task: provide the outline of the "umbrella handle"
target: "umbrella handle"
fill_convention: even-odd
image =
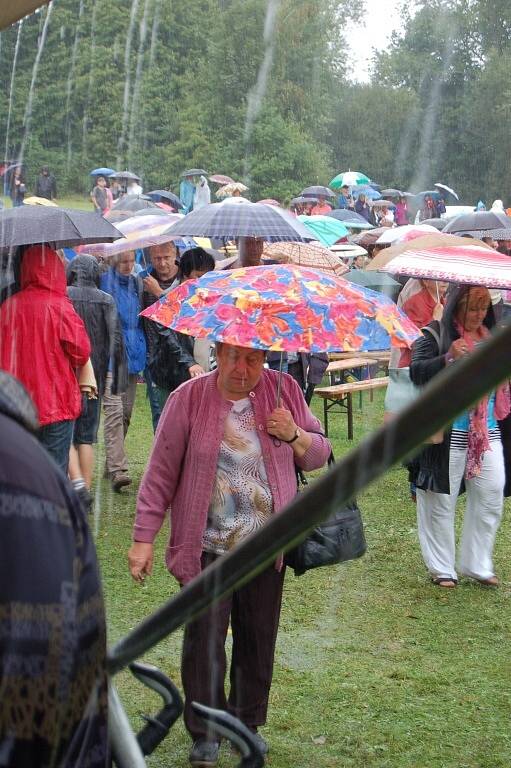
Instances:
[[[280,407],[281,395],[282,378],[283,366],[283,352],[281,352],[280,355],[279,372],[277,390],[277,399],[276,408]]]

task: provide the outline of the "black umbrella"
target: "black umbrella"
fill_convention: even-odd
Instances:
[[[156,205],[154,207],[150,207],[138,210],[134,212],[123,212],[123,213],[127,214],[125,218],[127,218],[129,213],[129,217],[135,216],[140,217],[148,215],[165,216],[171,215],[170,212]]]
[[[109,221],[93,212],[75,210],[54,206],[21,206],[15,208],[5,209],[0,212],[0,248],[9,249],[25,245],[44,243],[48,243],[57,248],[74,246],[88,243],[111,242],[123,236]]]
[[[183,204],[179,197],[173,193],[169,191],[165,190],[153,190],[153,191],[145,193],[145,197],[149,198],[155,202],[167,202],[174,207],[178,208],[182,208]]]
[[[350,282],[382,293],[390,297],[395,301],[401,289],[401,284],[384,272],[374,272],[357,269],[352,269],[342,277]]]
[[[305,197],[309,197],[313,196],[316,197],[320,196],[325,197],[335,198],[336,194],[327,187],[319,185],[315,186],[311,186],[304,189],[300,194]]]
[[[193,211],[170,227],[166,233],[180,236],[225,238],[232,239],[243,237],[261,238],[268,241],[309,241],[314,239],[312,233],[299,221],[286,211],[273,206],[245,201],[236,202],[236,198],[221,203],[211,204]]]
[[[199,176],[204,175],[202,176],[206,176],[209,174],[203,169],[198,169],[194,168],[196,169],[189,169],[180,174],[180,177]]]
[[[405,194],[401,191],[397,189],[393,188],[389,188],[387,189],[379,190],[383,197],[403,197],[404,195]]]
[[[459,215],[449,220],[443,230],[445,232],[455,234],[464,234],[479,238],[486,237],[492,237],[495,239],[511,239],[511,218],[505,214],[493,211],[487,211],[483,212],[473,212]]]
[[[109,176],[110,179],[125,180],[129,180],[140,181],[140,177],[133,173],[128,171],[120,171],[114,173]]]

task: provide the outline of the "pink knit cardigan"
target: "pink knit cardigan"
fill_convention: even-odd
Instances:
[[[139,491],[133,537],[136,542],[153,542],[170,507],[170,539],[166,554],[167,567],[182,585],[193,579],[201,570],[202,537],[207,521],[207,514],[214,486],[219,451],[224,432],[224,423],[233,404],[221,395],[217,387],[218,372],[214,371],[207,375],[188,381],[171,394],[161,416],[152,451]],[[274,503],[274,513],[282,510],[296,495],[295,456],[291,446],[283,443],[277,446],[265,429],[266,418],[276,406],[277,371],[264,369],[260,380],[250,393],[262,450],[264,463]],[[289,375],[283,373],[282,392],[282,406],[290,410],[297,425],[305,431],[320,432],[321,425],[308,408],[297,384]],[[330,442],[321,434],[314,434],[311,446],[297,464],[306,471],[323,467],[330,453]]]

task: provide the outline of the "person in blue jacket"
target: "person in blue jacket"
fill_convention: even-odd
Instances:
[[[142,299],[143,285],[140,278],[132,274],[135,258],[134,252],[124,252],[114,257],[113,265],[101,278],[100,288],[112,296],[117,307],[126,351],[128,367],[128,383],[126,391],[121,394],[112,394],[112,371],[108,372],[103,400],[106,471],[111,480],[114,491],[119,492],[131,482],[124,442],[130,422],[135,399],[138,376],[145,368],[146,360],[146,342],[142,322],[139,314],[142,309]]]

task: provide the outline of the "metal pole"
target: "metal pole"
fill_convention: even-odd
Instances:
[[[284,511],[275,516],[264,526],[210,566],[116,644],[108,654],[108,669],[112,675],[142,655],[159,641],[208,608],[212,603],[228,594],[262,570],[275,559],[278,554],[291,548],[316,525],[328,517],[333,510],[351,499],[370,482],[376,479],[392,466],[418,448],[424,441],[511,374],[511,325],[506,325],[472,354],[448,367],[431,381],[420,398],[387,425],[372,434],[292,502]]]

